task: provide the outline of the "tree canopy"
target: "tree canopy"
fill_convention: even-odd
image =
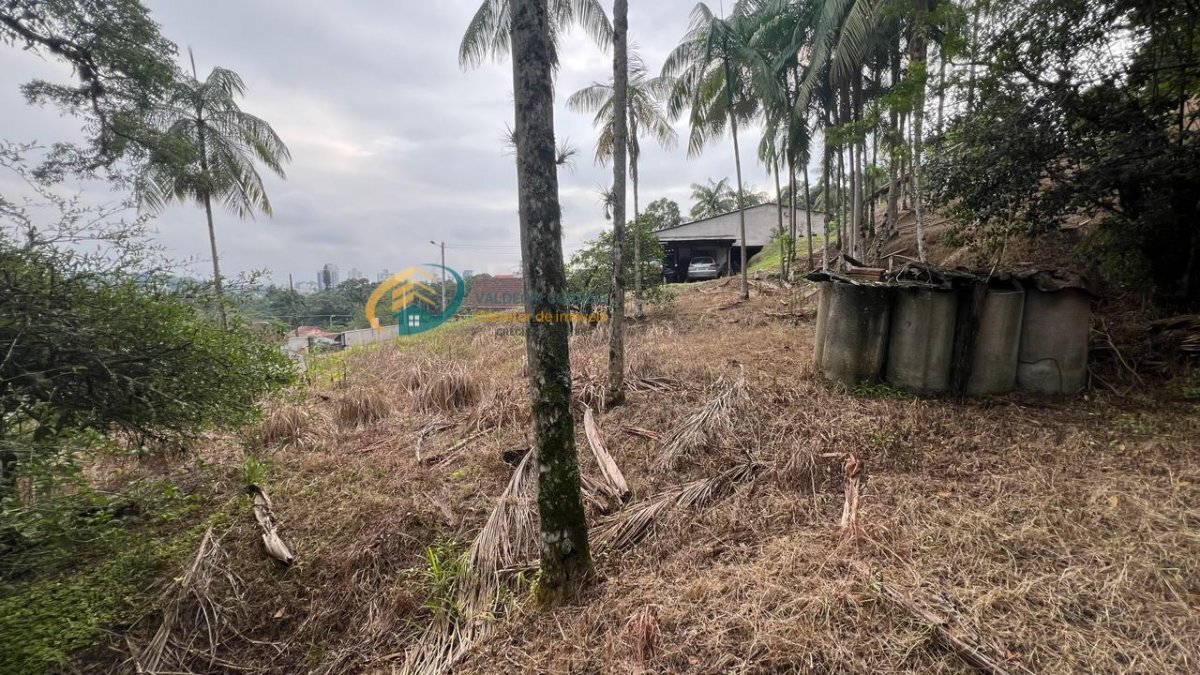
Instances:
[[[83,120],[90,140],[86,148],[63,143],[57,144],[42,172],[54,176],[64,171],[91,172],[102,167],[108,167],[129,154],[140,155],[155,144],[155,130],[148,125],[148,119],[180,75],[175,63],[177,46],[163,36],[140,0],[9,0],[0,4],[0,42],[32,50],[70,66],[77,80],[73,83],[32,80],[21,87],[31,104],[50,103]]]

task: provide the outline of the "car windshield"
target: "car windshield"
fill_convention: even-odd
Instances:
[[[713,258],[709,257],[699,257],[693,259],[692,262],[693,265],[709,265],[714,264]]]

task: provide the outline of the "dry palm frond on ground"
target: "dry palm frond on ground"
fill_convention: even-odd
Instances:
[[[709,504],[729,494],[737,485],[753,479],[762,468],[755,464],[746,464],[729,470],[715,477],[699,480],[673,488],[639,503],[632,505],[599,532],[598,541],[608,546],[619,549],[626,548],[639,542],[652,532],[673,508],[698,508]]]
[[[692,453],[711,448],[732,437],[735,430],[736,416],[750,399],[744,374],[731,379],[723,376],[713,386],[714,392],[702,407],[690,415],[664,439],[660,462],[663,467],[672,467]]]

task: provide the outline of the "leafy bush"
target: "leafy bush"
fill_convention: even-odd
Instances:
[[[245,328],[226,330],[202,319],[194,308],[173,295],[147,287],[144,282],[119,275],[102,275],[74,267],[71,257],[0,244],[0,381],[0,438],[40,441],[77,429],[94,429],[104,433],[121,432],[141,442],[179,443],[207,428],[243,424],[257,417],[260,397],[289,383],[293,377],[292,363],[274,346],[260,341]]]
[[[594,240],[588,242],[573,255],[567,266],[568,285],[569,291],[574,298],[586,298],[595,306],[607,305],[612,286],[612,246],[613,236],[611,230],[607,230]],[[634,234],[640,237],[642,266],[641,273],[644,300],[649,303],[662,302],[670,298],[663,291],[664,287],[662,269],[663,252],[661,245],[651,230],[652,222],[645,215],[637,222],[626,226],[623,253],[623,265],[626,291],[632,295],[634,288],[635,269],[634,260]]]

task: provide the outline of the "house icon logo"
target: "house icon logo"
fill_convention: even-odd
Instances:
[[[410,267],[394,275],[378,285],[370,297],[366,307],[366,315],[372,327],[378,330],[383,328],[379,319],[379,314],[395,316],[399,335],[410,335],[433,329],[453,316],[463,302],[465,291],[463,280],[455,271],[437,264]],[[443,279],[448,286],[452,282],[455,286],[452,299],[446,300],[446,306],[442,307],[445,289],[438,288]]]

